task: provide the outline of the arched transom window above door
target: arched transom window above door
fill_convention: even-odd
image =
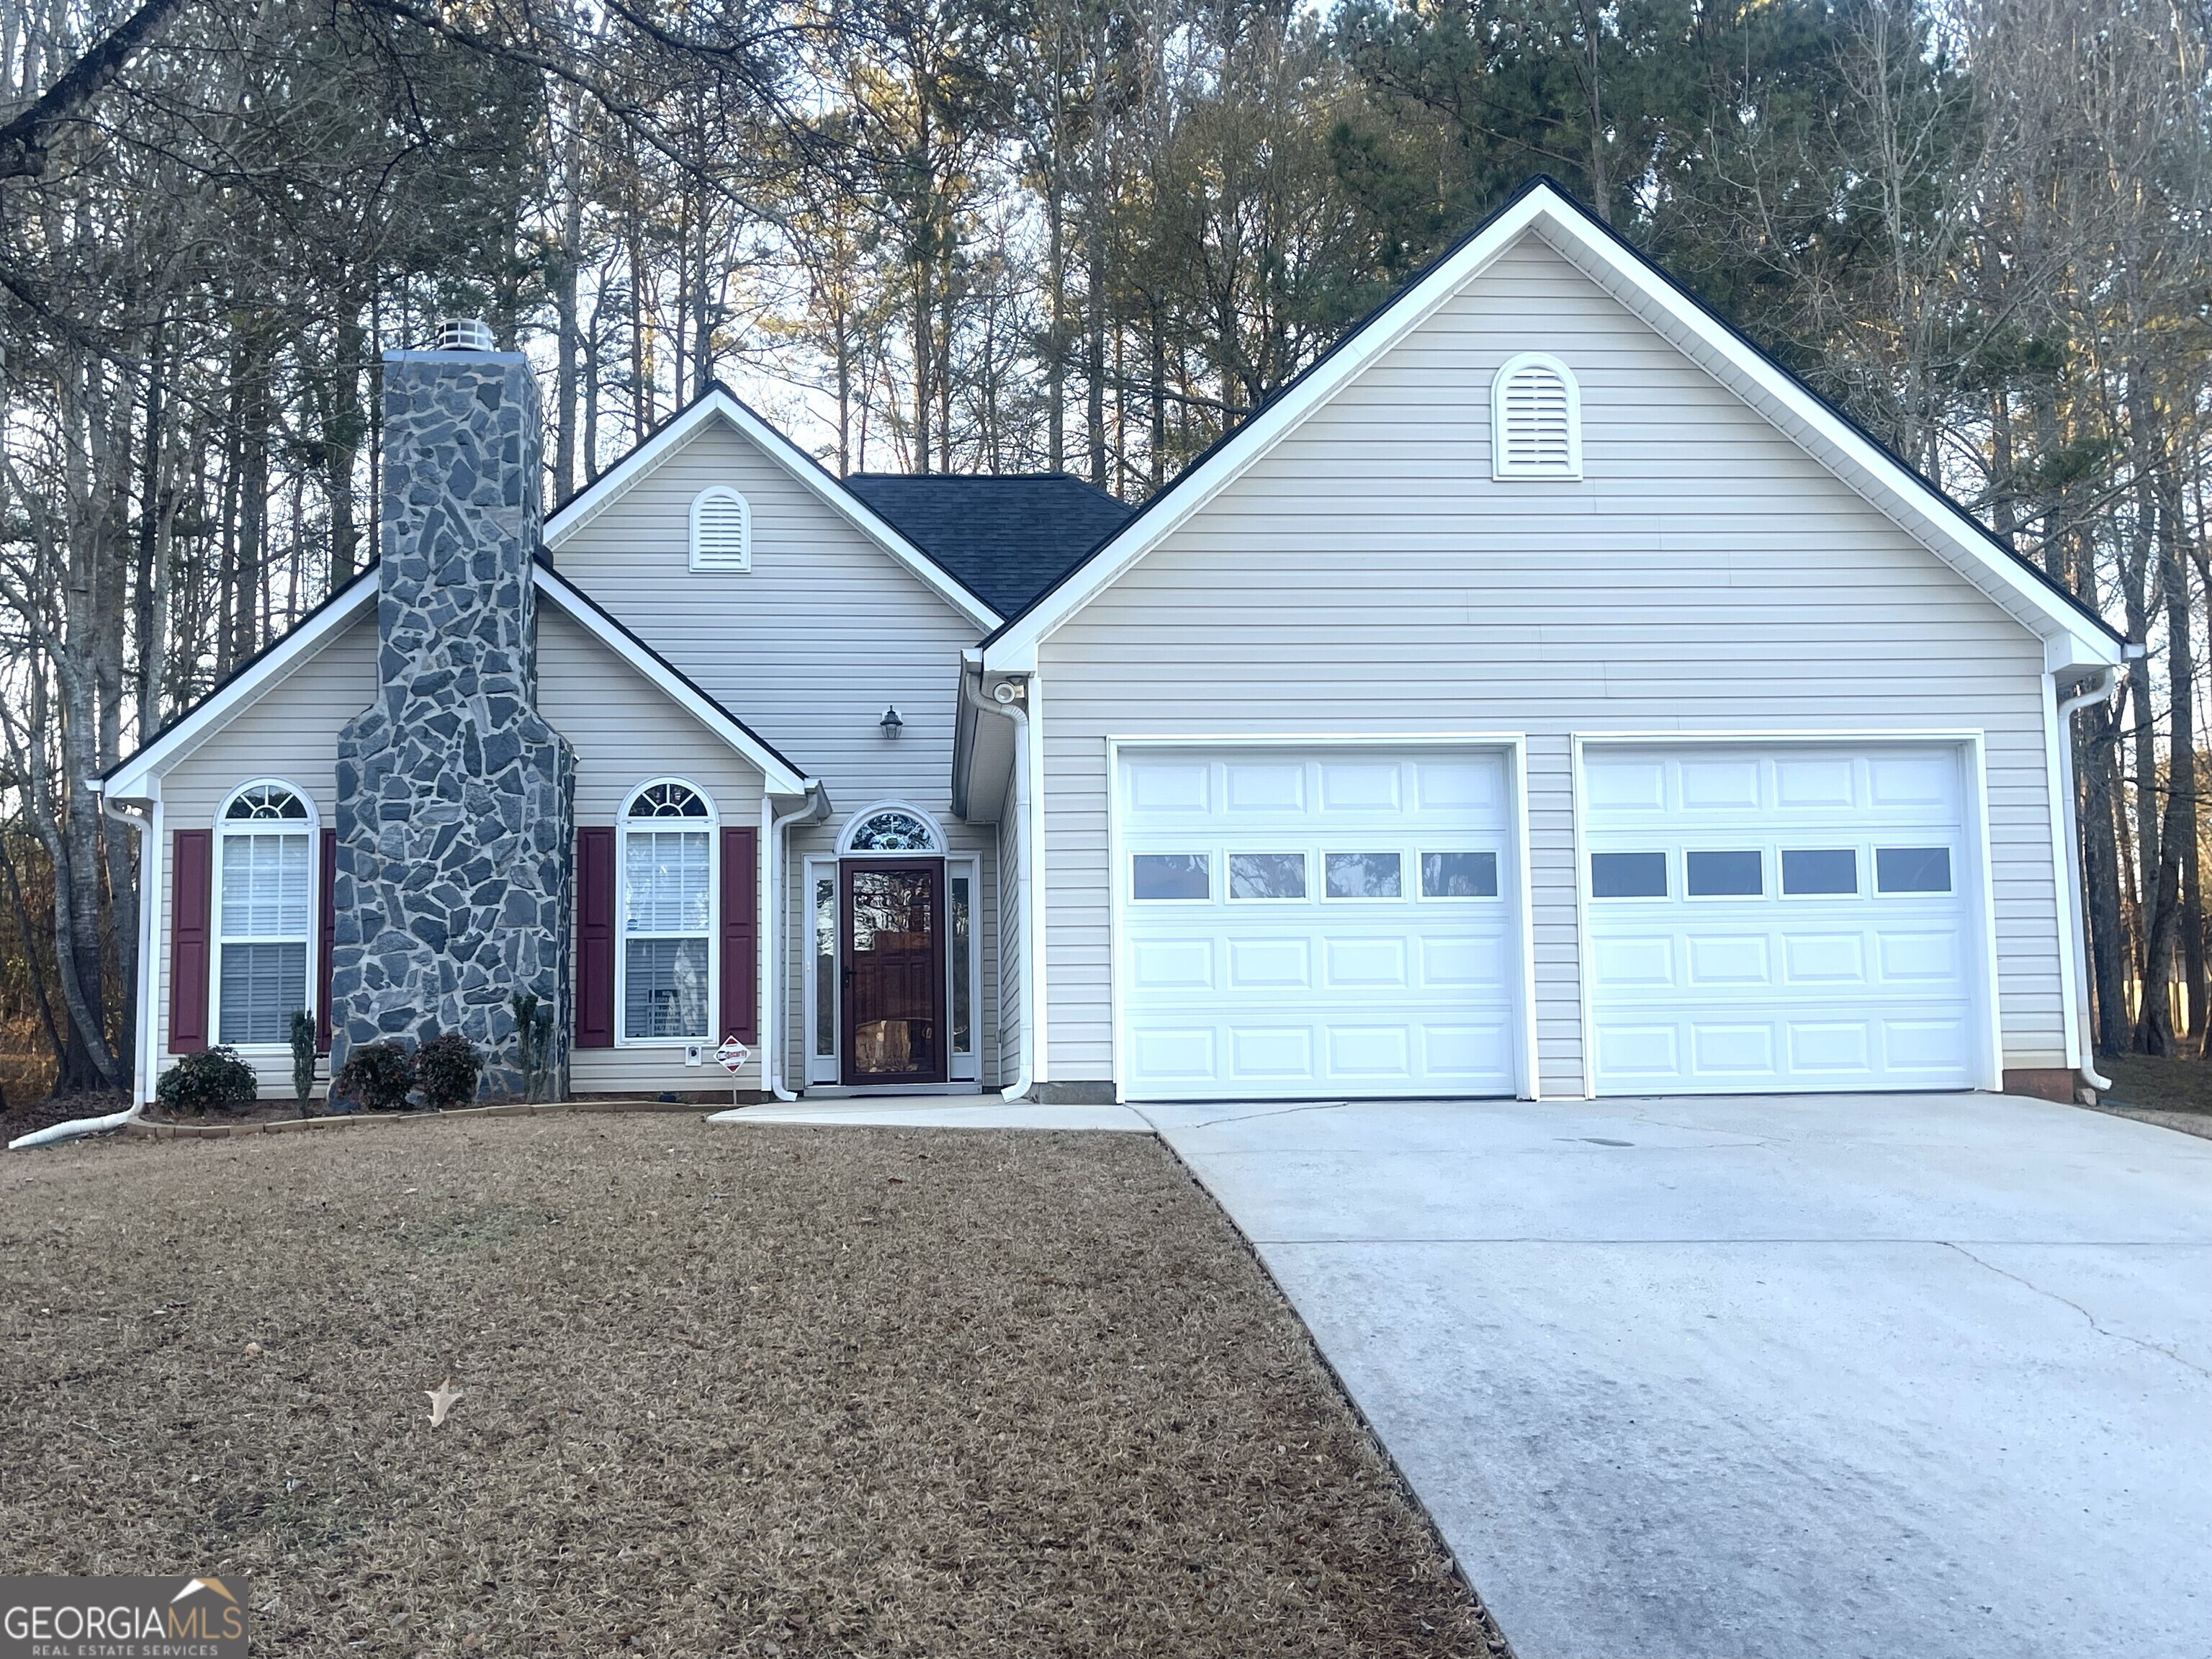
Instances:
[[[874,806],[854,817],[842,841],[841,851],[849,854],[885,853],[933,854],[943,851],[944,839],[933,821],[919,810],[900,803]]]

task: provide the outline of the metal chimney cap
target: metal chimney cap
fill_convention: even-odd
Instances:
[[[447,319],[440,324],[437,349],[447,351],[491,351],[496,349],[490,325],[480,319]]]

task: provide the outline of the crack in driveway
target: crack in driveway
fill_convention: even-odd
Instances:
[[[2079,1314],[2095,1333],[2107,1339],[2124,1342],[2163,1357],[2201,1376],[2212,1379],[2212,1369],[2197,1364],[2171,1348],[2126,1333],[2106,1328],[2086,1307],[2018,1273],[1982,1258],[1956,1241],[1943,1241],[1945,1244],[1978,1266],[2018,1284],[2037,1294],[2057,1302]]]

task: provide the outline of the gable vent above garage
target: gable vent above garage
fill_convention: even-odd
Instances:
[[[1526,353],[1508,361],[1495,376],[1492,398],[1493,476],[1498,478],[1578,478],[1583,475],[1578,387],[1571,372],[1555,357]]]
[[[750,568],[750,510],[745,499],[732,489],[717,486],[703,491],[695,499],[691,512],[690,568],[696,571],[748,571]]]

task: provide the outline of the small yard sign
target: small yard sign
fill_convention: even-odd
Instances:
[[[715,1050],[715,1059],[732,1077],[732,1109],[739,1106],[736,1077],[749,1062],[751,1057],[749,1047],[732,1035],[726,1038]]]

